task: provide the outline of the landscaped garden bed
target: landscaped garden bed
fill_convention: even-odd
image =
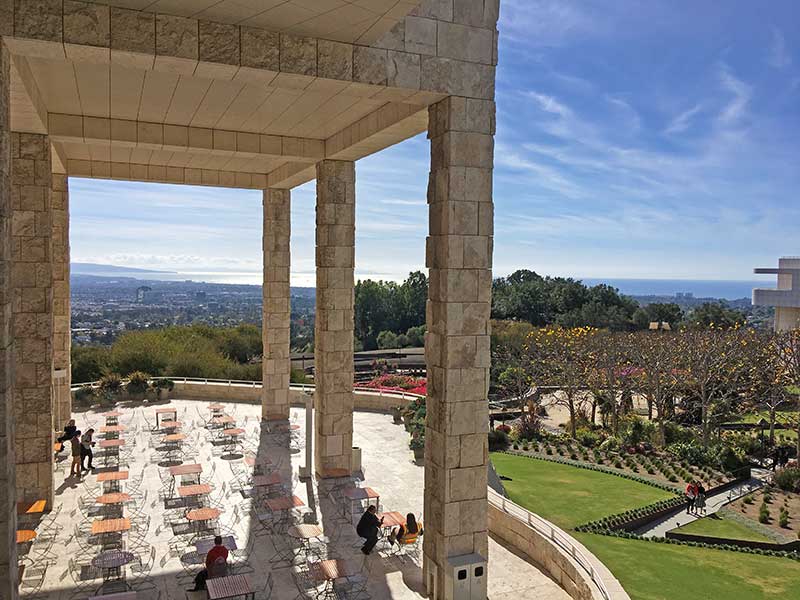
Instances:
[[[758,491],[732,503],[728,509],[774,532],[787,541],[794,539],[800,539],[800,494],[785,492],[772,486],[769,489]]]

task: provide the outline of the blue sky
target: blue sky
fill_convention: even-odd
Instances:
[[[619,278],[751,279],[754,266],[773,266],[779,255],[800,254],[796,241],[800,214],[800,34],[800,5],[793,3],[647,1],[582,2],[567,0],[502,0],[495,181],[495,275],[504,275],[520,267],[560,275]],[[72,179],[71,192],[73,260],[182,271],[250,273],[257,280],[261,265],[261,196],[258,192]],[[411,270],[424,268],[428,142],[420,136],[357,163],[356,271],[359,277],[402,279]],[[293,191],[292,277],[294,285],[313,285],[314,182]]]

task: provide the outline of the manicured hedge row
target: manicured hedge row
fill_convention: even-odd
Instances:
[[[676,496],[676,497],[661,501],[642,507],[605,517],[576,527],[576,531],[596,533],[606,529],[616,529],[623,528],[628,524],[632,522],[641,520],[646,521],[647,517],[653,516],[663,513],[670,513],[675,509],[683,505],[684,501],[682,497]]]

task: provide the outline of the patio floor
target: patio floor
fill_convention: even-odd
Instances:
[[[122,454],[132,481],[122,483],[119,490],[135,492],[138,475],[143,475],[132,502],[124,507],[124,516],[131,517],[133,531],[122,534],[123,549],[134,552],[144,565],[121,568],[127,582],[152,586],[138,593],[140,599],[206,598],[206,592],[187,593],[199,566],[193,542],[214,533],[191,533],[182,503],[169,493],[168,465],[199,463],[204,468],[200,478],[213,487],[203,504],[222,511],[217,521],[208,524],[235,539],[239,549],[230,561],[233,573],[246,573],[259,597],[269,597],[261,591],[270,576],[275,584],[271,598],[293,600],[299,592],[293,575],[307,563],[303,554],[292,563],[276,560],[276,556],[291,556],[293,543],[281,525],[263,519],[264,498],[251,499],[242,483],[254,468],[246,463],[272,462],[265,470],[277,472],[286,487],[306,506],[287,517],[294,522],[319,523],[326,537],[316,555],[346,560],[355,570],[369,569],[367,592],[372,599],[425,598],[421,574],[421,552],[398,556],[382,542],[366,560],[359,551],[360,541],[350,523],[360,515],[357,506],[348,522],[341,489],[326,493],[332,484],[300,481],[296,473],[305,460],[304,439],[304,411],[292,408],[291,433],[268,433],[261,429],[259,405],[222,403],[222,412],[233,417],[236,423],[223,426],[245,429],[240,446],[232,449],[214,443],[221,430],[209,430],[204,426],[211,415],[208,402],[174,400],[170,402],[119,408],[118,422],[124,426]],[[23,593],[23,597],[60,599],[93,597],[104,583],[88,563],[103,549],[89,531],[101,486],[97,479],[100,472],[117,470],[116,466],[105,467],[100,448],[95,447],[95,473],[85,475],[81,483],[69,477],[69,459],[59,463],[56,475],[56,515],[38,526],[39,537],[28,547],[20,548],[30,556],[24,579],[35,579],[43,556],[50,561],[39,593]],[[380,495],[381,510],[421,514],[423,502],[423,467],[415,463],[407,445],[407,432],[383,413],[358,412],[354,415],[355,443],[362,448],[364,481],[355,482],[360,486],[374,488]],[[567,594],[544,574],[498,543],[490,539],[489,598],[535,598],[545,600],[567,600]],[[181,442],[185,447],[168,461],[163,452],[163,433],[150,431],[155,423],[155,409],[174,408],[186,439]],[[78,428],[84,431],[91,426],[97,431],[107,423],[99,410],[75,414]],[[111,583],[102,592],[121,584]]]

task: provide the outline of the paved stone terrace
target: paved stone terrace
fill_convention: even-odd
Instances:
[[[165,521],[165,504],[158,494],[162,486],[158,454],[149,442],[162,434],[149,432],[155,420],[155,408],[176,407],[191,449],[185,462],[200,462],[214,487],[210,501],[224,510],[219,521],[222,532],[234,534],[244,555],[236,561],[243,561],[256,590],[262,588],[270,571],[276,583],[271,597],[279,600],[296,598],[297,592],[288,563],[270,563],[275,554],[274,544],[287,538],[264,533],[247,509],[249,503],[236,488],[232,468],[245,468],[244,459],[222,456],[219,448],[213,446],[203,425],[210,413],[207,402],[173,400],[167,403],[122,408],[119,422],[129,429],[123,436],[129,445],[135,440],[135,448],[128,460],[131,476],[144,472],[141,488],[147,499],[136,503],[144,518],[151,517],[140,550],[146,560],[152,547],[156,553],[150,577],[157,591],[140,592],[139,598],[205,598],[205,593],[187,593],[197,568],[181,562],[187,551],[175,548],[176,535]],[[423,500],[423,468],[415,463],[407,446],[407,435],[402,426],[393,425],[389,414],[357,412],[354,417],[354,443],[362,448],[365,480],[359,485],[372,487],[381,494],[381,509],[421,514]],[[247,430],[248,443],[255,445],[259,461],[265,455],[279,465],[284,479],[292,481],[294,492],[310,509],[304,520],[319,522],[329,538],[328,555],[362,564],[363,557],[353,527],[337,524],[333,504],[321,498],[317,486],[297,480],[298,467],[304,463],[304,411],[291,409],[292,423],[298,425],[293,444],[271,445],[268,434],[261,434],[260,406],[248,404],[224,404],[226,413],[234,416],[238,426]],[[89,526],[78,499],[99,488],[97,473],[86,475],[80,483],[68,477],[69,459],[59,463],[60,472],[56,476],[56,505],[62,507],[54,522],[60,530],[49,552],[54,562],[48,568],[40,594],[22,594],[28,598],[68,599],[90,597],[101,581],[77,591],[69,565],[70,559],[89,561],[91,551],[83,550],[75,536],[75,528]],[[490,539],[489,598],[535,598],[545,600],[566,600],[569,596],[543,573],[495,541]],[[370,573],[368,589],[371,599],[408,599],[425,597],[421,573],[421,555],[402,558],[390,555],[379,547],[369,558]],[[80,430],[105,425],[99,410],[75,414]],[[35,554],[46,547],[44,531],[29,551]],[[95,465],[102,467],[104,460],[97,455]]]

